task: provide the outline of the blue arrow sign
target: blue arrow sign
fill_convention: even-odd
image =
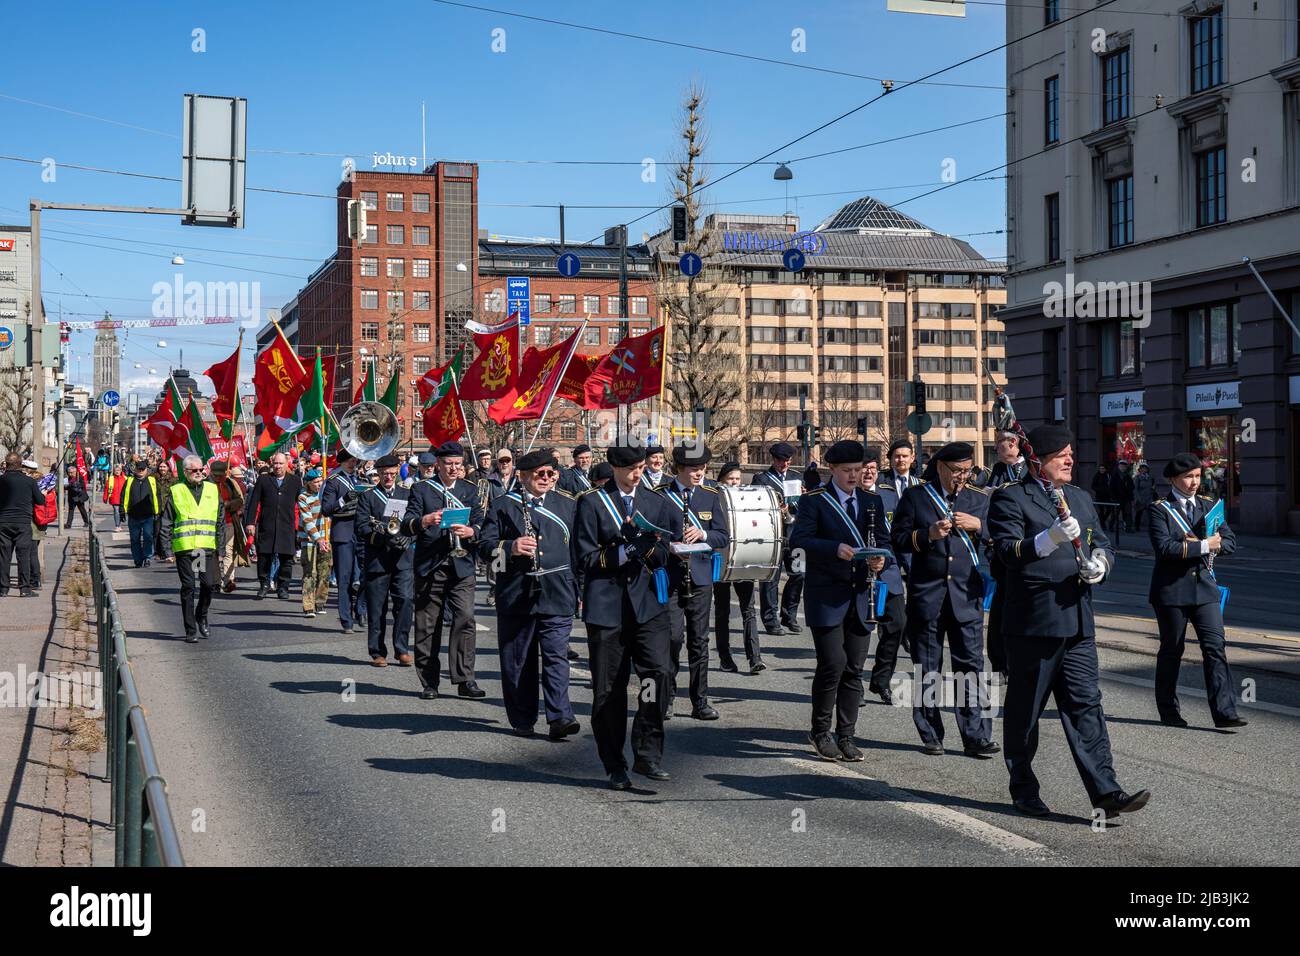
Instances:
[[[806,261],[806,256],[800,249],[794,248],[790,248],[785,251],[782,256],[782,260],[786,270],[795,273],[799,272],[804,268]]]
[[[113,408],[117,406],[121,400],[118,392],[114,390],[106,390],[101,397],[101,401],[104,406],[108,408]]]
[[[556,264],[557,271],[564,277],[574,277],[580,272],[581,266],[581,262],[578,256],[572,253],[566,253],[558,257]]]
[[[693,277],[699,274],[702,269],[702,258],[697,254],[688,252],[681,256],[679,263],[680,270],[682,274],[688,277]]]

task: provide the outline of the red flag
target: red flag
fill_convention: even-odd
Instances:
[[[542,351],[530,347],[525,353],[518,384],[528,383],[523,390],[513,389],[488,408],[488,416],[500,426],[510,421],[540,418],[563,377],[577,344],[581,329],[560,343]]]
[[[584,389],[588,408],[611,408],[645,399],[660,394],[663,378],[664,344],[665,327],[661,326],[641,336],[627,338],[602,359],[586,379]]]
[[[141,427],[145,428],[150,439],[165,452],[170,452],[177,419],[170,401],[164,400],[150,417],[141,423]]]
[[[558,398],[565,399],[584,408],[597,406],[588,406],[585,395],[585,382],[604,356],[597,355],[586,355],[578,354],[573,357],[556,394]]]
[[[441,399],[424,409],[422,416],[424,436],[433,447],[459,438],[465,433],[466,424],[460,408],[458,389],[453,383]]]
[[[296,425],[297,406],[311,379],[311,373],[301,363],[282,333],[277,333],[276,339],[257,358],[253,380],[256,393],[255,416],[263,425],[262,433],[272,442],[279,438],[285,429]]]
[[[460,380],[460,392],[462,400],[494,400],[506,395],[516,384],[516,359],[519,347],[519,327],[517,318],[512,318],[508,322],[484,332],[472,332],[478,355]]]
[[[211,379],[214,385],[216,394],[212,402],[212,408],[223,436],[228,439],[233,434],[233,424],[238,415],[238,371],[242,341],[242,332],[240,338],[241,343],[229,358],[210,367],[202,373]]]
[[[82,447],[79,436],[76,440],[76,460],[77,472],[84,483],[89,484],[89,471],[84,458]]]

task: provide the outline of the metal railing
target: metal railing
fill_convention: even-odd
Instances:
[[[159,770],[156,755],[126,649],[126,637],[99,536],[93,528],[89,530],[91,578],[96,611],[99,658],[104,687],[105,733],[107,740],[107,774],[111,787],[111,819],[115,843],[115,865],[119,867],[152,866],[185,866],[167,795],[167,785]]]

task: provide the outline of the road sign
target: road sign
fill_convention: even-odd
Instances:
[[[0,326],[0,351],[7,350],[13,346],[15,339],[14,332],[10,327],[4,326]]]
[[[702,269],[702,258],[697,254],[688,252],[680,257],[679,264],[680,270],[686,277],[693,277],[699,274]]]
[[[675,437],[698,437],[698,430],[694,427],[672,427],[671,434]]]
[[[786,270],[795,273],[799,272],[805,267],[806,257],[801,249],[791,248],[785,251],[782,256],[782,260]]]
[[[530,325],[530,277],[508,277],[507,282],[506,302],[507,314],[517,314],[520,328]]]
[[[933,428],[933,420],[931,415],[927,413],[918,414],[914,412],[907,417],[906,423],[906,427],[908,431],[914,434],[925,435]]]
[[[114,408],[120,403],[120,396],[118,392],[110,389],[101,394],[101,401],[104,406],[108,408]]]
[[[576,276],[580,272],[581,266],[581,262],[578,256],[570,252],[567,252],[557,258],[556,265],[557,270],[562,276],[570,278]]]

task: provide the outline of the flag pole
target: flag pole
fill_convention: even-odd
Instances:
[[[470,447],[471,459],[476,464],[477,456],[472,436],[472,432],[469,419],[465,412],[464,403],[460,398],[458,377],[455,370],[455,358],[448,370],[451,376],[453,385],[457,390],[457,402],[465,427],[466,438]],[[464,345],[458,352],[458,357],[463,353]],[[470,469],[466,468],[467,475]]]
[[[242,412],[242,404],[239,393],[239,371],[242,352],[243,327],[239,331],[236,355],[235,373],[233,377],[233,402],[230,437],[227,441],[225,460],[229,463],[231,455],[231,444],[233,440],[235,415]]]
[[[534,432],[533,437],[525,450],[524,455],[529,454],[537,440],[550,408],[559,390],[578,345],[590,319],[584,318],[583,322],[572,338],[572,344],[563,366],[560,371],[556,386],[552,391],[543,410],[542,415]]]

